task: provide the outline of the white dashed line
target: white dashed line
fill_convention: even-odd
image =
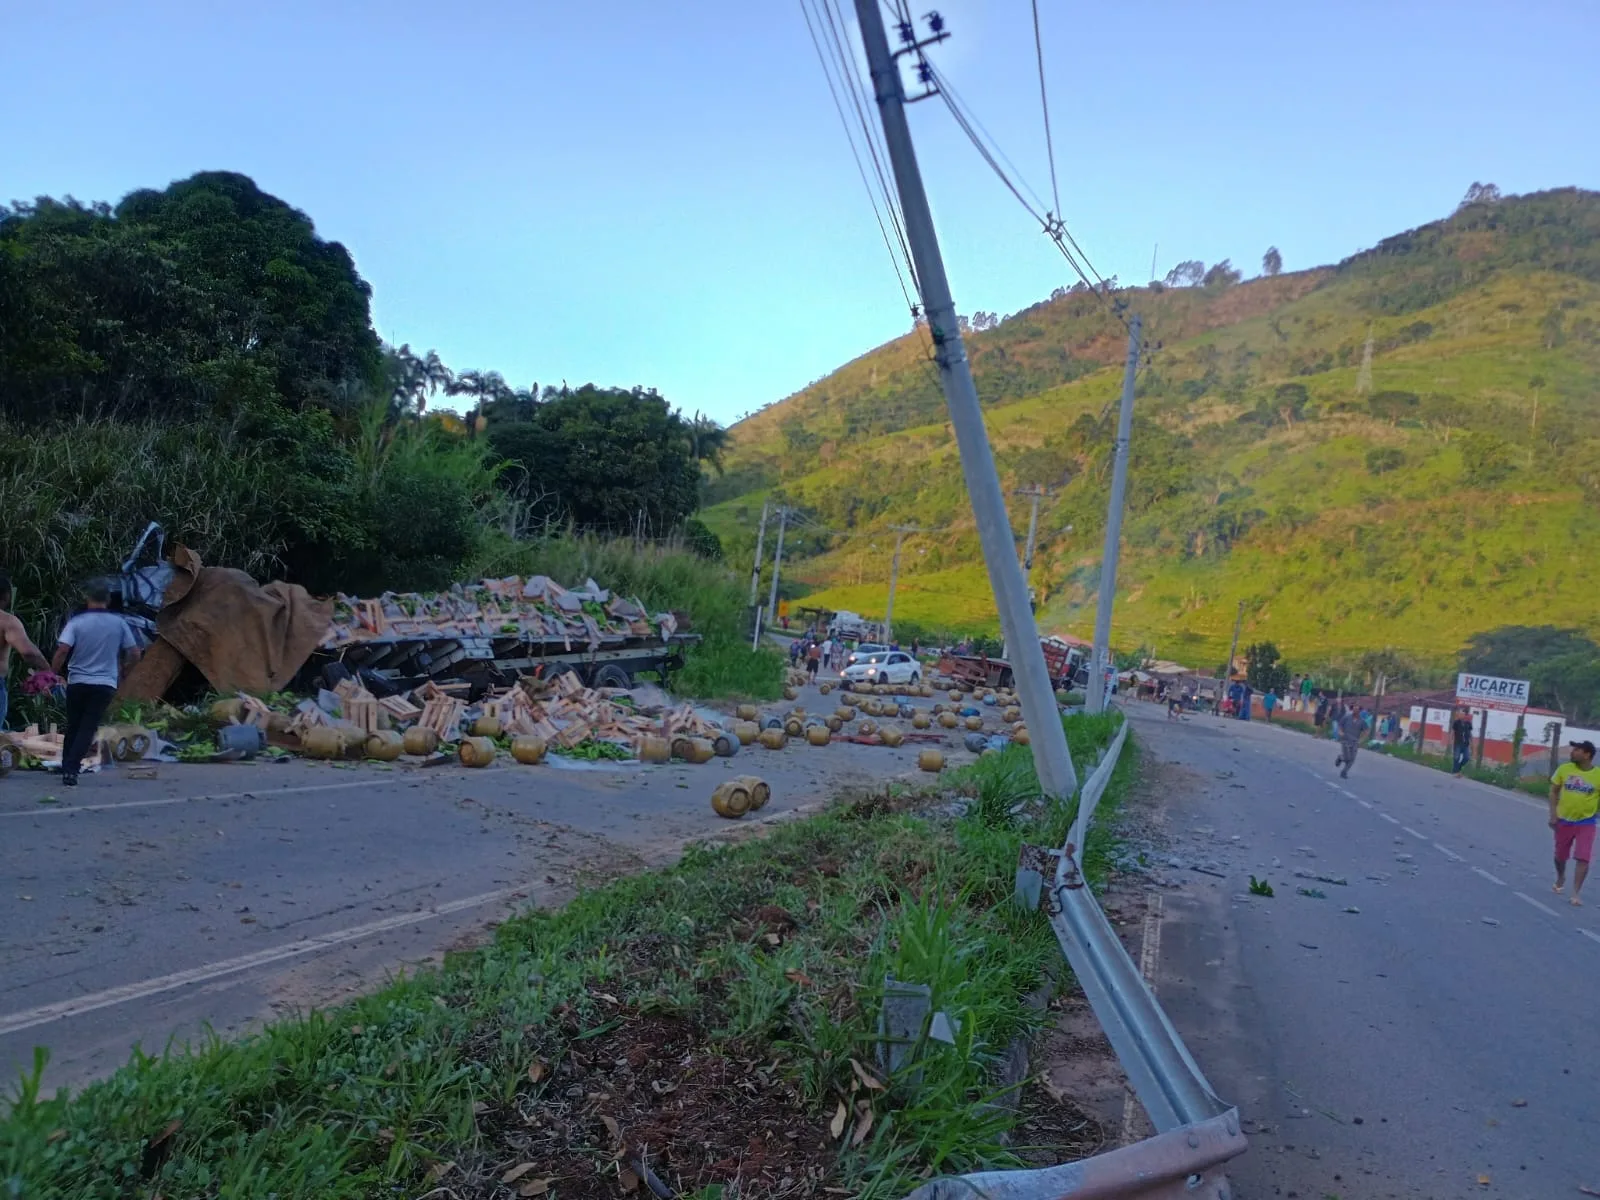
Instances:
[[[1514,892],[1513,894],[1549,916],[1559,918],[1559,914],[1553,909],[1539,901],[1521,892]]]
[[[1499,886],[1507,886],[1504,881],[1486,870],[1476,866],[1471,869],[1483,878]]]
[[[1580,929],[1579,932],[1584,936],[1600,944],[1600,934],[1596,934],[1595,932],[1585,929]]]
[[[1428,840],[1427,836],[1408,826],[1401,826],[1404,832],[1419,840],[1425,841]]]
[[[1369,801],[1362,799],[1358,799],[1356,802],[1364,808],[1370,810],[1374,807]]]
[[[1357,796],[1353,793],[1343,788],[1338,789],[1347,797],[1353,799],[1357,799]]]
[[[1391,823],[1397,825],[1400,823],[1398,819],[1389,814],[1380,812],[1377,814],[1383,819]]]
[[[1461,856],[1439,843],[1435,842],[1434,847],[1451,860],[1457,862],[1463,861]]]

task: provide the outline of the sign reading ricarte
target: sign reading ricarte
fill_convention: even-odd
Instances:
[[[1457,701],[1474,707],[1521,713],[1529,706],[1529,681],[1510,679],[1471,673],[1461,673],[1458,677],[1456,695]]]

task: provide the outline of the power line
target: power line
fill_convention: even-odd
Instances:
[[[901,269],[900,260],[892,243],[871,184],[868,179],[822,47],[805,0],[800,0],[800,6],[837,113],[843,126],[850,149],[871,206],[903,296],[908,308],[914,307]]]
[[[1038,0],[1032,0],[1032,17],[1046,146],[1049,164],[1055,215],[1060,216],[1061,210],[1047,96],[1039,13]]]
[[[827,18],[826,30],[830,36],[838,71],[847,88],[872,161],[882,197],[889,213],[901,254],[914,285],[916,281],[916,271],[904,230],[897,191],[890,184],[886,147],[882,144],[881,133],[872,117],[873,104],[867,100],[867,89],[860,77],[855,60],[847,45],[843,32],[844,24],[835,0],[814,0]]]

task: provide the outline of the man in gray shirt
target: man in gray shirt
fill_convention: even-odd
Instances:
[[[85,590],[86,610],[71,618],[60,633],[51,666],[59,674],[66,666],[66,713],[62,767],[63,785],[76,787],[81,763],[93,744],[100,723],[118,688],[122,669],[139,657],[138,643],[123,617],[108,610],[109,592],[103,584],[95,584]]]

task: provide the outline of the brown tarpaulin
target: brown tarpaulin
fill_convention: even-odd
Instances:
[[[317,601],[301,586],[278,582],[260,585],[245,572],[234,569],[202,566],[197,555],[180,545],[171,558],[176,571],[157,619],[159,638],[125,681],[121,694],[132,699],[156,699],[170,687],[185,660],[194,664],[217,691],[260,695],[285,688],[325,635],[332,616],[332,601]]]

